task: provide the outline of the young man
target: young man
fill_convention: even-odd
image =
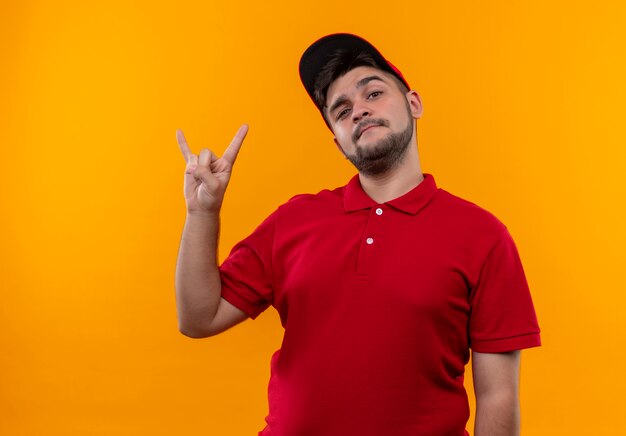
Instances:
[[[186,159],[185,190],[188,211],[178,259],[176,284],[180,329],[186,336],[205,337],[217,334],[249,317],[253,319],[271,305],[278,311],[285,331],[282,346],[272,357],[267,425],[259,434],[277,436],[310,435],[463,436],[470,411],[462,380],[471,349],[477,406],[475,432],[477,436],[519,435],[519,350],[540,345],[539,330],[524,272],[514,243],[505,225],[489,212],[438,187],[432,174],[422,174],[417,147],[416,122],[423,110],[419,97],[409,86],[402,74],[365,40],[350,34],[332,34],[319,40],[306,50],[299,65],[302,82],[334,135],[335,144],[359,171],[346,186],[312,195],[298,195],[274,211],[252,234],[236,245],[220,267],[216,261],[219,210],[233,164],[248,128],[242,126],[221,159],[205,149],[197,156],[192,154],[180,131],[177,138]]]

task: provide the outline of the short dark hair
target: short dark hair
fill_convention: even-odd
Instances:
[[[322,109],[322,114],[327,123],[329,123],[325,111],[328,89],[333,82],[353,69],[362,66],[366,66],[375,68],[384,71],[371,55],[364,51],[356,52],[344,49],[337,49],[329,59],[329,60],[317,75],[314,87],[314,100],[318,107]],[[394,76],[392,77],[401,91],[405,94],[409,91],[406,85]]]

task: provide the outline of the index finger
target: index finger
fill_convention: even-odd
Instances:
[[[232,165],[234,162],[237,156],[241,146],[247,134],[249,127],[247,124],[243,124],[238,130],[233,139],[227,148],[222,157],[223,159],[227,161]]]
[[[177,129],[176,134],[176,138],[181,151],[187,163],[189,163],[189,159],[191,154],[192,154],[183,133],[181,129]]]

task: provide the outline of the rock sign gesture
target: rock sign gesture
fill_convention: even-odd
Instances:
[[[248,125],[244,124],[238,130],[222,157],[218,158],[213,152],[207,149],[201,149],[199,156],[192,153],[181,130],[177,130],[176,135],[179,146],[187,164],[184,177],[184,192],[188,213],[218,212],[220,210],[226,188],[229,182],[233,166],[244,139],[248,131]]]

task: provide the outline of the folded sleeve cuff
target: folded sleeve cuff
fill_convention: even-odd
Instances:
[[[471,347],[473,351],[487,353],[499,353],[541,346],[540,332],[534,333],[521,335],[508,338],[479,340],[474,339],[472,342]]]
[[[222,297],[234,306],[241,310],[250,318],[254,320],[257,317],[265,310],[266,310],[269,304],[264,305],[260,306],[255,305],[249,302],[240,296],[234,291],[229,288],[222,286],[221,298]]]

